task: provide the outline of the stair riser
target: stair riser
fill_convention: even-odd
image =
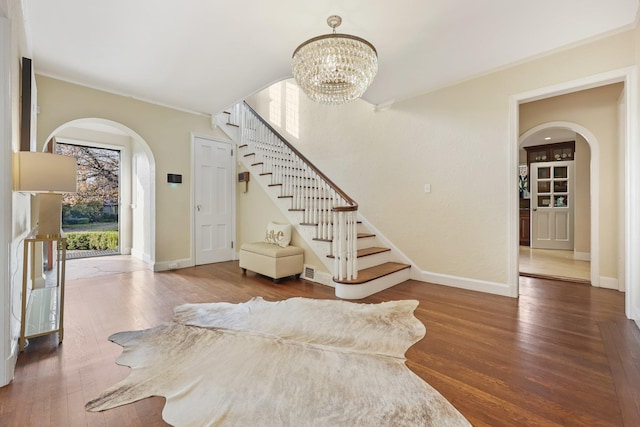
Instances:
[[[376,266],[388,262],[393,261],[391,252],[389,251],[380,253],[366,256],[358,258],[358,271],[368,268]]]
[[[240,135],[239,128],[233,126],[229,126],[228,123],[229,119],[229,115],[224,113],[220,113],[212,117],[212,123],[213,127],[217,126],[225,132],[234,142],[238,143],[240,140]]]
[[[337,283],[335,283],[335,293],[337,297],[351,300],[364,298],[396,285],[409,279],[409,269],[405,269],[359,285],[348,285]]]
[[[375,237],[367,237],[365,238],[358,238],[357,245],[357,249],[362,249],[371,247],[376,246],[376,242]]]

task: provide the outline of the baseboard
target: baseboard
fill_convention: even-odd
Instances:
[[[515,288],[506,283],[491,282],[461,277],[422,271],[415,268],[411,268],[411,272],[410,279],[463,289],[487,293],[514,298],[518,296]]]
[[[153,271],[155,272],[173,270],[182,268],[193,267],[195,263],[190,259],[182,259],[180,260],[176,260],[157,262],[153,264]]]
[[[132,256],[145,262],[146,263],[152,263],[150,255],[139,250],[131,248],[130,252],[131,256]]]
[[[318,271],[316,266],[304,265],[303,267],[303,273],[301,276],[302,279],[321,284],[326,286],[335,287],[331,273],[322,272]],[[306,274],[311,269],[313,270],[313,274]]]
[[[18,339],[12,339],[11,344],[11,353],[7,358],[4,363],[3,371],[0,376],[0,388],[10,383],[14,377],[16,362],[17,364],[18,350]]]
[[[614,278],[600,276],[600,282],[599,287],[607,289],[618,290],[619,290],[619,283],[618,279]]]
[[[586,261],[590,261],[591,259],[591,255],[590,253],[582,252],[578,252],[574,251],[573,256],[574,259],[577,260]]]

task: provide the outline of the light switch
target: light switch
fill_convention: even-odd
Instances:
[[[431,191],[431,184],[425,184],[424,187],[424,192],[426,193],[430,193]]]

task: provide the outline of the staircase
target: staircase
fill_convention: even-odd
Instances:
[[[243,103],[236,105],[228,111],[215,117],[214,124],[219,126],[239,145],[238,157],[254,178],[272,198],[291,223],[333,274],[331,286],[335,287],[336,296],[346,299],[360,299],[405,281],[409,279],[409,264],[397,261],[401,256],[380,243],[380,238],[366,226],[358,215],[358,204],[345,193],[288,142],[247,104]]]

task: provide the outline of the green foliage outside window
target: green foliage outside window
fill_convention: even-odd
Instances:
[[[101,250],[118,249],[118,231],[84,231],[82,232],[70,232],[66,233],[68,250]]]

